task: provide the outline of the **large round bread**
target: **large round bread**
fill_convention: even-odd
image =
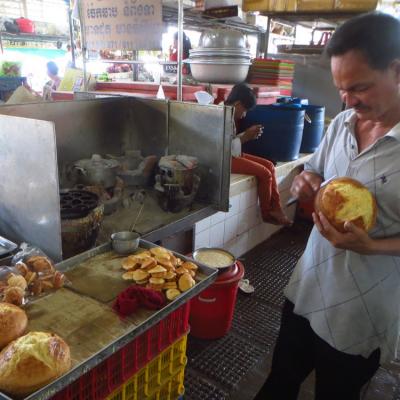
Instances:
[[[315,199],[315,211],[323,213],[330,223],[340,232],[345,232],[344,223],[349,221],[368,232],[375,224],[376,220],[377,208],[375,198],[365,186],[356,180],[346,177],[334,179],[319,190]]]
[[[65,373],[70,369],[71,363],[69,346],[59,337],[54,334],[43,332],[31,332],[12,342],[0,352],[0,390],[14,396],[25,396],[35,391],[49,383]]]
[[[28,319],[26,313],[22,309],[15,305],[7,303],[0,302],[0,350],[3,348],[13,340],[19,337],[24,334],[28,323]]]

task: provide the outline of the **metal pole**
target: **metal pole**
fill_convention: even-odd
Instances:
[[[183,0],[178,0],[178,72],[178,78],[177,99],[178,101],[182,101],[183,96],[182,95],[182,67],[183,45]]]
[[[73,22],[72,13],[73,11],[70,6],[69,9],[68,16],[69,20],[69,24],[70,38],[71,51],[72,63],[72,67],[74,68],[76,67],[75,52],[75,46],[73,26]]]
[[[271,23],[272,19],[269,15],[268,17],[267,26],[265,34],[265,47],[264,58],[267,58],[268,55],[269,41],[271,27]]]
[[[84,84],[83,88],[85,92],[88,90],[87,83],[87,79],[86,58],[86,51],[87,53],[86,43],[85,26],[82,7],[82,0],[76,0],[79,1],[79,16],[81,32],[81,41],[82,39],[81,48],[82,52],[83,70]]]

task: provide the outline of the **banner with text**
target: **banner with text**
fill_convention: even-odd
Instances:
[[[161,36],[164,29],[162,23],[162,7],[161,0],[81,0],[81,19],[84,24],[86,44],[87,50],[116,49],[139,50],[153,50],[161,48]]]

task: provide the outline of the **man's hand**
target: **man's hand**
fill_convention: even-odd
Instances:
[[[311,200],[315,195],[319,189],[323,179],[320,175],[310,172],[304,171],[294,178],[294,179],[290,189],[293,196],[302,201]]]
[[[263,132],[263,126],[261,125],[253,125],[244,131],[244,132],[240,137],[241,142],[242,144],[247,142],[258,138]]]
[[[336,248],[353,251],[362,254],[374,254],[373,247],[374,243],[374,239],[370,238],[367,232],[350,222],[346,222],[344,226],[346,233],[342,233],[336,230],[329,222],[324,215],[321,213],[313,213],[313,220],[317,228],[321,234],[323,236]]]

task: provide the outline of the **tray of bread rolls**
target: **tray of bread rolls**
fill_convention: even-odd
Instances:
[[[110,242],[56,264],[57,270],[64,273],[71,284],[28,303],[23,309],[26,315],[25,319],[18,310],[10,310],[8,306],[1,307],[7,303],[0,303],[0,322],[3,314],[18,315],[18,320],[12,319],[19,334],[0,353],[0,399],[11,400],[23,398],[31,400],[44,400],[50,398],[67,386],[163,319],[210,285],[216,279],[217,271],[180,254],[140,239],[139,248],[130,254],[123,256],[116,254],[112,249]],[[120,292],[133,285],[150,288],[164,294],[166,304],[159,310],[140,308],[129,316],[122,318],[113,310],[112,306]],[[27,387],[27,382],[32,376],[29,366],[22,368],[23,374],[18,378],[20,371],[9,356],[14,356],[18,362],[25,351],[31,352],[29,360],[39,354],[35,349],[36,344],[42,355],[43,346],[49,349],[59,349],[52,354],[47,354],[46,366],[53,365],[52,370],[47,372],[37,369],[38,379],[34,385]],[[37,360],[39,365],[43,365],[42,360]]]

